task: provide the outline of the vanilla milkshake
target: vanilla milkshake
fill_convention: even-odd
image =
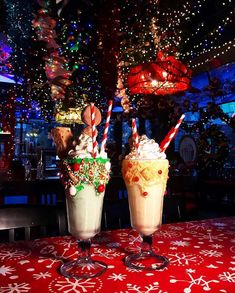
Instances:
[[[78,239],[83,240],[89,239],[95,236],[100,230],[104,195],[105,191],[105,187],[109,180],[110,164],[106,154],[98,155],[98,158],[92,158],[92,141],[91,137],[84,134],[82,134],[79,139],[80,143],[76,146],[74,150],[69,151],[68,157],[64,162],[66,180],[66,200],[68,223],[69,232]]]
[[[97,194],[95,188],[91,185],[85,184],[83,190],[76,192],[75,196],[68,196],[66,199],[67,212],[68,222],[68,227],[69,231],[74,237],[78,239],[85,240],[93,237],[100,232],[101,220],[102,210],[103,204],[104,192]]]
[[[144,236],[152,235],[162,223],[163,202],[168,176],[169,163],[164,153],[161,153],[158,145],[154,140],[149,139],[144,135],[140,138],[139,153],[133,148],[130,154],[123,160],[122,167],[122,173],[127,188],[130,213],[132,227]]]

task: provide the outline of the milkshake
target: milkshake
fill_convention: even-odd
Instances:
[[[132,227],[138,231],[142,236],[148,236],[154,233],[162,223],[162,217],[164,193],[165,193],[168,174],[169,163],[164,153],[161,153],[158,145],[154,140],[148,139],[145,135],[140,138],[139,153],[133,148],[130,154],[123,160],[122,167],[122,173],[127,188],[131,222]]]
[[[66,202],[68,222],[68,230],[75,238],[83,240],[89,239],[93,237],[100,232],[101,222],[102,209],[103,205],[104,191],[97,196],[95,189],[92,185],[86,184],[81,191],[77,192],[75,196],[69,196],[66,198]]]
[[[88,126],[83,128],[82,132],[78,139],[70,141],[70,132],[62,128],[55,128],[52,133],[57,150],[60,154],[61,164],[61,179],[65,187],[67,216],[69,232],[77,239],[78,249],[78,258],[63,264],[60,268],[61,274],[67,278],[88,279],[99,276],[107,270],[107,265],[103,262],[91,259],[91,240],[96,234],[100,232],[103,203],[105,188],[109,180],[109,176],[111,164],[105,151],[105,147],[107,139],[108,129],[112,106],[112,100],[109,104],[103,139],[99,150],[96,138],[98,133],[96,127],[101,121],[101,114],[98,108],[92,103],[85,108],[82,113],[82,121]]]
[[[63,162],[65,171],[64,175],[66,183],[65,190],[66,188],[66,202],[69,232],[78,239],[85,240],[92,238],[100,231],[104,195],[105,191],[105,187],[109,180],[110,163],[106,154],[99,155],[97,158],[92,158],[92,142],[91,137],[83,133],[79,138],[79,143],[74,150],[69,151],[67,159]]]

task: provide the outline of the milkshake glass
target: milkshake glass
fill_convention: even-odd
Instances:
[[[66,203],[68,223],[68,229],[71,235],[78,239],[85,240],[93,238],[96,234],[100,232],[102,211],[103,206],[104,192],[97,194],[95,188],[91,185],[85,184],[83,190],[76,192],[75,196],[66,196]]]
[[[141,269],[154,270],[163,268],[168,264],[168,260],[165,257],[157,255],[152,251],[152,236],[154,232],[156,232],[161,225],[162,221],[163,203],[168,176],[169,163],[164,154],[160,154],[158,145],[153,140],[149,140],[145,135],[140,138],[140,153],[136,154],[134,149],[123,161],[122,166],[122,173],[127,189],[131,223],[132,227],[138,232],[139,232],[143,240],[141,251],[140,253],[130,255],[125,258],[125,264],[130,267],[137,269]]]
[[[91,239],[98,233],[100,232],[104,194],[106,185],[109,181],[110,163],[108,158],[96,157],[98,158],[87,157],[89,152],[84,151],[86,147],[82,143],[75,151],[71,151],[67,159],[63,163],[63,176],[66,183],[65,187],[66,195],[66,202],[68,225],[69,232],[78,240],[78,259],[67,263],[63,264],[60,270],[64,276],[80,279],[95,277],[100,275],[107,269],[107,265],[102,262],[92,260],[90,254]],[[90,150],[90,145],[87,149]]]

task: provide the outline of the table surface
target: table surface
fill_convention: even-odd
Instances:
[[[170,264],[165,268],[159,271],[139,271],[126,267],[123,262],[123,258],[130,253],[139,251],[140,243],[140,238],[136,232],[130,229],[101,232],[93,241],[91,252],[94,259],[101,260],[108,264],[108,270],[101,277],[84,280],[67,279],[59,274],[58,269],[63,263],[76,258],[77,247],[75,239],[69,236],[39,239],[31,241],[17,242],[10,244],[4,243],[0,244],[0,292],[4,293],[39,292],[83,292],[125,293],[129,292],[144,293],[192,293],[196,292],[235,293],[235,217],[230,217],[197,221],[176,223],[163,225],[154,235],[154,251],[169,258]]]

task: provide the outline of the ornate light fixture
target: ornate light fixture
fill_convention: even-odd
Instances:
[[[157,56],[156,61],[152,62],[144,63],[131,68],[128,76],[127,81],[129,88],[131,94],[151,94],[160,95],[173,94],[180,91],[184,91],[190,88],[190,82],[192,71],[185,66],[182,62],[176,59],[172,56],[165,57],[162,51],[160,51]]]
[[[57,109],[55,117],[56,122],[58,122],[62,124],[75,124],[73,123],[81,124],[83,123],[81,119],[81,115],[82,109],[80,108],[68,108],[67,112],[60,109]]]

